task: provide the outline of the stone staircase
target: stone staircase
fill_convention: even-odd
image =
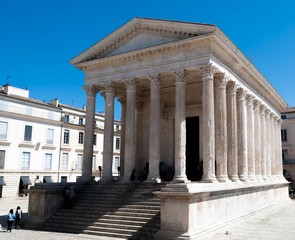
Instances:
[[[166,184],[149,183],[141,182],[137,183],[134,190],[130,192],[128,189],[129,183],[119,182],[106,183],[89,184],[77,197],[72,209],[61,209],[52,216],[44,225],[42,230],[69,233],[79,233],[127,239],[152,239],[152,237],[160,228],[160,200],[151,193],[161,189]]]

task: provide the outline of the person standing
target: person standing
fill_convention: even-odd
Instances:
[[[11,232],[12,228],[11,230],[11,227],[15,218],[15,215],[13,213],[13,209],[10,209],[9,213],[6,215],[7,221],[7,231]]]
[[[135,178],[136,180],[135,174],[135,170],[132,170],[132,172],[130,176],[130,180],[129,191],[133,191],[135,183]]]
[[[23,216],[22,211],[19,205],[16,209],[15,216],[15,229],[17,229],[17,226],[21,227],[21,219]]]

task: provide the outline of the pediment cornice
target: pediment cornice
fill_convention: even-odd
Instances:
[[[124,25],[106,37],[70,61],[74,65],[84,62],[102,58],[106,56],[113,51],[127,42],[131,39],[140,34],[146,33],[152,35],[175,38],[175,40],[179,40],[183,39],[190,38],[201,35],[214,32],[216,28],[214,25],[203,24],[195,23],[189,23],[181,22],[150,19],[134,18],[129,22]]]

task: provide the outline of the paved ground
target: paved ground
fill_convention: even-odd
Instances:
[[[295,199],[290,201],[257,213],[213,231],[203,235],[198,238],[200,240],[295,240]],[[11,240],[31,240],[35,239],[50,240],[67,240],[88,239],[105,240],[116,239],[114,238],[99,237],[79,234],[67,234],[38,231],[34,231],[23,229],[12,229],[11,233],[4,231],[0,231],[0,239]],[[0,222],[5,229],[6,227],[6,222],[3,218],[11,208],[15,209],[19,205],[25,214],[27,213],[28,205],[28,197],[19,197],[15,198],[0,198]]]

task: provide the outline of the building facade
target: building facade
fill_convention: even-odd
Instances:
[[[81,176],[83,157],[83,149],[85,138],[85,122],[86,108],[80,109],[59,103],[56,99],[48,103],[29,98],[29,91],[6,85],[1,88],[0,99],[0,189],[0,197],[20,195],[24,194],[24,189],[37,182],[74,182]],[[104,114],[95,114],[95,125],[92,137],[93,141],[92,172],[92,177],[98,180],[103,173],[103,144],[105,123],[104,122]],[[114,136],[114,144],[112,157],[113,165],[112,174],[115,176],[119,174],[117,168],[120,163],[120,121],[115,121],[113,126]]]
[[[85,135],[93,135],[93,122],[95,97],[98,92],[105,94],[106,115],[105,142],[113,140],[113,109],[115,97],[122,103],[121,159],[122,179],[126,181],[134,168],[137,173],[148,165],[148,181],[159,181],[171,171],[173,182],[156,194],[161,200],[161,229],[157,235],[158,239],[193,239],[197,234],[205,229],[229,221],[288,199],[287,183],[282,174],[281,123],[280,113],[287,108],[287,104],[256,68],[239,50],[218,27],[212,25],[150,19],[136,18],[130,21],[70,61],[85,74],[84,87],[87,94],[87,105]],[[88,138],[89,142],[85,142],[82,177],[86,181],[91,179],[92,153],[92,140]],[[111,175],[111,166],[112,144],[105,144],[103,161],[108,170],[104,177],[107,181]]]
[[[295,108],[291,107],[286,110],[286,111],[282,112],[281,118],[282,118],[281,140],[282,142],[282,152],[283,168],[285,177],[290,180],[295,180]]]

